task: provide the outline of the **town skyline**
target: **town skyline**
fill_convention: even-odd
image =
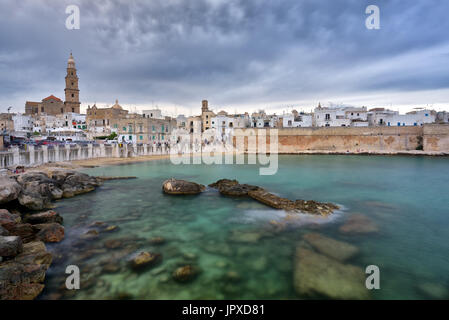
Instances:
[[[250,113],[260,109],[277,114],[294,109],[310,112],[320,102],[323,106],[330,103],[372,108],[383,107],[404,113],[419,107],[443,111],[449,102],[448,61],[449,45],[443,31],[449,27],[444,15],[446,3],[442,2],[440,7],[430,5],[423,1],[404,6],[395,2],[381,3],[381,29],[369,31],[365,26],[367,1],[347,1],[346,6],[319,1],[287,2],[260,5],[253,1],[217,1],[203,0],[192,3],[146,3],[137,1],[134,6],[125,6],[119,1],[105,4],[77,1],[82,22],[79,30],[65,29],[65,8],[70,3],[63,1],[51,4],[40,1],[29,1],[22,4],[7,0],[2,5],[0,26],[11,31],[1,35],[0,109],[5,113],[10,105],[13,112],[20,112],[26,100],[39,100],[48,95],[63,96],[64,63],[71,50],[79,63],[81,112],[95,103],[99,106],[112,105],[117,98],[129,111],[148,109],[156,105],[169,115],[196,115],[200,100],[208,99],[214,111],[224,110],[231,113],[235,110],[244,110]],[[435,28],[434,22],[439,21],[439,28]]]

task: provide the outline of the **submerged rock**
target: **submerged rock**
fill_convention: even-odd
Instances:
[[[312,247],[321,253],[327,256],[335,259],[340,261],[344,261],[351,258],[359,252],[358,248],[348,243],[336,240],[322,235],[317,233],[309,233],[304,235],[303,239],[307,241]]]
[[[205,186],[197,183],[184,180],[180,180],[174,179],[173,178],[163,182],[163,184],[162,188],[164,193],[176,195],[174,194],[182,194],[186,195],[191,194],[198,194],[204,191],[205,190]]]
[[[91,240],[99,237],[99,232],[96,230],[88,230],[90,231],[86,231],[81,237],[81,239],[87,240]]]
[[[44,243],[39,241],[24,244],[22,253],[18,254],[14,259],[0,263],[0,300],[30,300],[35,298],[40,294],[44,287],[43,281],[45,277],[45,273],[52,261],[52,257],[50,253],[46,251]]]
[[[428,298],[440,300],[445,300],[449,299],[449,290],[445,286],[438,283],[437,283],[425,282],[427,283],[422,283],[417,286],[418,290],[423,294],[427,296]]]
[[[250,231],[232,230],[230,235],[229,240],[233,242],[246,243],[255,243],[257,242],[261,239],[263,235],[259,232],[254,231]]]
[[[360,234],[375,233],[379,231],[378,227],[371,219],[366,216],[362,214],[355,214],[350,216],[344,225],[339,228],[339,231],[346,234]]]
[[[44,224],[40,224],[34,225],[34,228],[38,231],[36,235],[36,238],[44,242],[59,242],[63,240],[65,232],[64,227],[57,223],[46,223]]]
[[[197,276],[199,272],[198,268],[195,267],[191,265],[186,265],[176,269],[173,273],[173,277],[175,281],[182,282],[188,282],[192,280]]]
[[[140,270],[147,267],[154,265],[161,260],[162,256],[159,254],[147,252],[141,252],[135,257],[130,261],[130,266],[135,270]]]
[[[149,244],[156,245],[161,245],[165,243],[167,241],[162,237],[153,237],[155,238],[151,238],[149,242],[151,243]]]
[[[370,299],[369,291],[365,288],[365,275],[362,269],[356,266],[343,264],[336,260],[302,247],[298,247],[296,253],[295,259],[294,282],[294,288],[299,295],[313,298],[322,297],[333,299]]]

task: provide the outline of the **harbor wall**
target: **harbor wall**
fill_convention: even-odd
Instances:
[[[449,152],[449,125],[426,125],[422,127],[407,126],[403,127],[334,127],[310,128],[287,128],[277,129],[278,135],[278,149],[280,154],[290,154],[308,152],[380,152],[384,152],[389,153],[394,152],[413,151],[420,150],[432,152]],[[260,134],[259,130],[265,130],[267,137],[267,149],[269,153],[270,135],[269,130],[263,129],[250,129],[255,137]],[[249,142],[245,137],[245,152],[255,152],[257,147],[256,144]]]

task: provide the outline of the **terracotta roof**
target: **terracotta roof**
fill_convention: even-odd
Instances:
[[[58,101],[62,101],[62,100],[58,98],[53,95],[51,95],[47,97],[42,100],[43,101],[51,100],[52,99]]]

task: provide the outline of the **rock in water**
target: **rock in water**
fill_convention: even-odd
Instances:
[[[5,176],[1,176],[0,179],[0,204],[6,203],[14,200],[17,199],[21,189],[20,185],[18,184],[16,180]]]
[[[181,180],[173,179],[173,178],[163,182],[163,187],[162,185],[163,192],[167,193],[168,194],[186,194],[184,195],[193,194],[198,194],[204,191],[205,190],[205,186],[194,182],[184,181],[186,180]]]
[[[219,192],[224,195],[238,197],[248,196],[248,193],[251,191],[264,190],[260,188],[261,187],[245,184],[239,184],[238,180],[221,179],[216,182],[209,185],[210,187],[218,189]]]
[[[365,275],[362,269],[356,266],[343,264],[336,260],[302,247],[298,247],[296,253],[295,259],[294,282],[294,288],[299,295],[315,298],[324,297],[332,299],[370,299],[369,290],[365,286]]]
[[[186,265],[178,268],[173,272],[173,279],[179,282],[187,282],[192,280],[196,277],[198,273],[198,269],[190,265]]]
[[[47,211],[34,214],[29,215],[24,218],[24,222],[32,224],[56,223],[62,224],[61,223],[63,222],[63,218],[56,212],[52,210]]]
[[[252,198],[271,207],[278,209],[282,209],[288,211],[293,211],[302,212],[310,214],[315,214],[325,216],[340,208],[338,206],[331,203],[323,203],[317,202],[313,200],[305,201],[307,200],[299,200],[293,201],[285,198],[279,197],[262,189],[248,192],[248,195]]]
[[[360,214],[353,214],[346,222],[346,223],[339,228],[340,232],[348,234],[360,234],[375,233],[379,231],[377,225],[369,218],[364,215]]]
[[[358,253],[358,248],[348,243],[336,240],[322,235],[317,233],[309,233],[304,235],[303,239],[307,241],[312,247],[321,253],[331,258],[341,261],[345,261],[349,259]]]
[[[38,224],[33,226],[38,232],[37,231],[36,237],[40,240],[44,242],[59,242],[63,240],[64,238],[64,227],[57,223],[48,223],[46,224]]]
[[[147,267],[154,265],[161,260],[161,256],[162,255],[148,252],[141,252],[141,253],[131,260],[130,263],[131,267],[135,270],[140,270]]]
[[[13,259],[0,263],[0,300],[31,300],[35,298],[40,294],[44,287],[43,281],[45,277],[45,273],[52,261],[52,257],[50,253],[46,251],[44,243],[40,242],[31,242],[23,245],[23,252],[18,255]]]
[[[16,236],[0,236],[0,257],[14,257],[16,256],[23,251],[23,247],[22,242],[20,237]]]

